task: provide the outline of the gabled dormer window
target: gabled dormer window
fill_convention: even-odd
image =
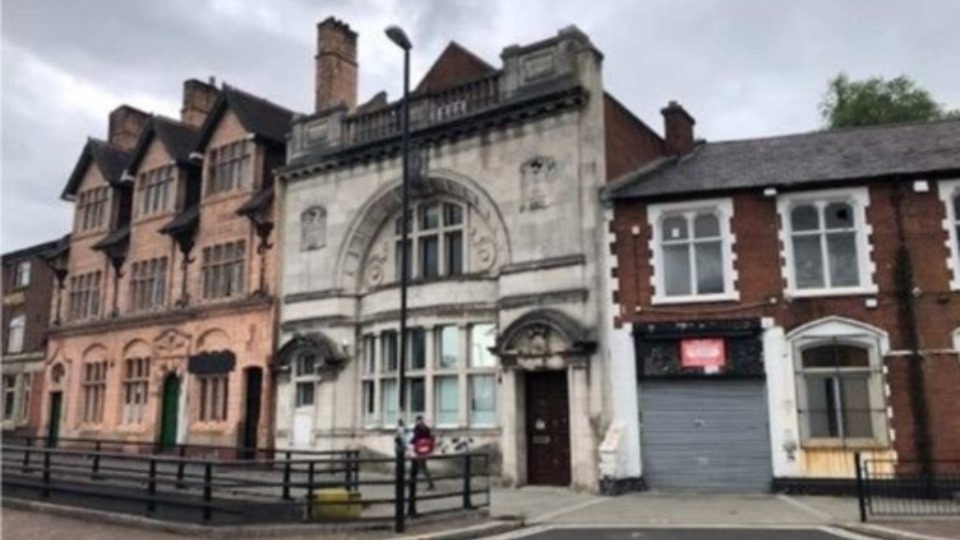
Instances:
[[[77,222],[75,227],[79,231],[84,231],[98,229],[102,228],[106,223],[108,212],[109,189],[106,185],[86,190],[80,193],[77,198],[76,215]]]
[[[169,210],[176,170],[174,166],[170,165],[151,170],[140,174],[138,179],[139,209],[139,215],[144,216],[163,212]]]
[[[247,141],[243,140],[223,145],[209,151],[206,194],[211,195],[239,189],[246,184],[249,169],[250,147]]]

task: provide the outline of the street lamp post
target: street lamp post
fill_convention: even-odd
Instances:
[[[407,298],[410,264],[410,252],[408,242],[410,218],[409,211],[410,154],[409,113],[409,86],[411,41],[399,26],[389,26],[385,31],[389,39],[404,51],[404,80],[401,119],[402,189],[401,243],[400,272],[400,336],[398,409],[398,422],[395,443],[397,475],[396,488],[395,532],[404,532],[404,489],[406,444],[404,431],[406,394],[407,337]]]

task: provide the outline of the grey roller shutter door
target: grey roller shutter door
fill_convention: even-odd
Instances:
[[[687,380],[644,382],[640,385],[641,436],[643,475],[649,488],[663,490],[762,492],[769,491],[772,474],[767,408],[764,381],[720,381]]]

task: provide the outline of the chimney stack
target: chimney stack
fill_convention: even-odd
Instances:
[[[140,110],[125,104],[116,108],[109,114],[108,121],[108,142],[113,145],[125,150],[132,150],[136,145],[142,130],[150,119],[150,115]]]
[[[695,120],[677,101],[670,101],[667,107],[664,108],[660,111],[664,118],[665,128],[665,137],[668,149],[671,154],[678,156],[682,156],[693,150],[695,143],[693,126],[695,125]]]
[[[346,24],[332,17],[329,17],[317,25],[317,44],[315,84],[315,111],[319,112],[342,104],[351,110],[356,109],[358,89],[357,34]]]
[[[211,78],[209,84],[196,79],[189,79],[183,83],[183,104],[181,110],[181,122],[197,128],[201,127],[216,102],[219,92],[215,85],[215,79]]]

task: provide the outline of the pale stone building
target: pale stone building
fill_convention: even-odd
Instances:
[[[609,219],[599,202],[599,189],[611,178],[661,154],[663,140],[603,91],[600,54],[585,34],[572,26],[541,42],[504,48],[501,67],[495,68],[453,42],[418,83],[410,101],[414,172],[410,224],[409,354],[406,410],[411,418],[421,412],[440,435],[440,451],[450,451],[460,442],[491,451],[497,470],[509,484],[554,484],[595,490],[600,486],[599,447],[611,426],[622,426],[614,411],[616,373],[605,336],[612,323],[611,258],[607,234]],[[318,25],[317,112],[294,120],[286,165],[278,176],[281,209],[281,300],[275,423],[277,448],[358,448],[381,455],[391,452],[398,410],[399,247],[401,201],[400,102],[389,102],[382,93],[357,107],[357,35],[341,22],[329,18]],[[622,465],[637,442],[611,435],[612,461],[603,476],[626,481],[640,474]]]

